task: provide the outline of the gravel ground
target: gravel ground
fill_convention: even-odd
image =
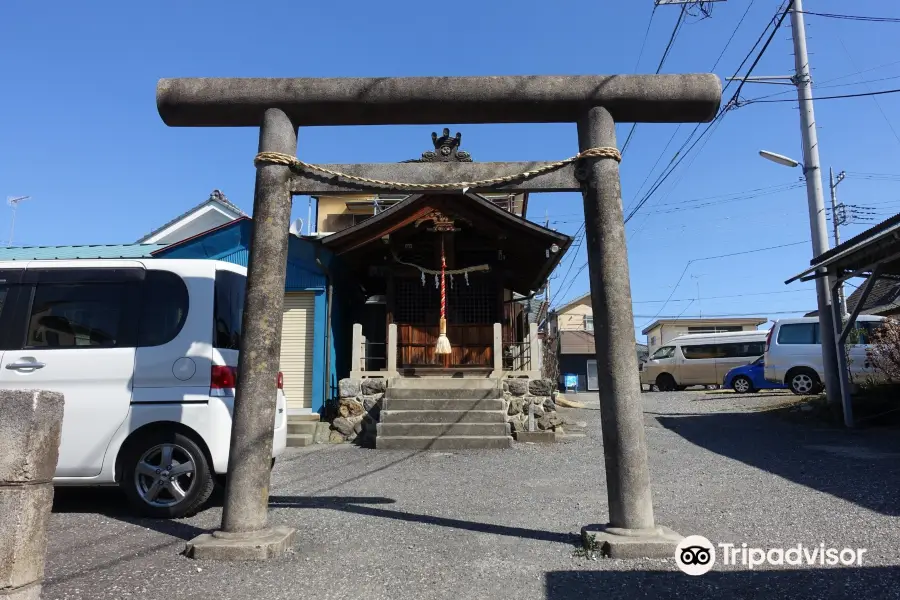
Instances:
[[[685,535],[701,534],[712,540],[767,548],[803,545],[867,548],[862,567],[785,567],[750,570],[718,565],[710,574],[692,578],[677,571],[673,560],[622,561],[575,556],[580,526],[606,520],[606,498],[598,404],[588,395],[578,397],[588,408],[565,412],[589,424],[587,437],[551,446],[519,445],[509,451],[422,452],[372,451],[344,445],[291,450],[273,470],[271,522],[296,527],[300,536],[294,552],[281,560],[249,564],[198,563],[180,556],[185,540],[218,525],[222,510],[215,506],[192,518],[170,522],[129,518],[116,490],[57,490],[44,591],[44,599],[162,597],[227,600],[257,598],[375,599],[626,598],[650,597],[821,598],[829,597],[900,598],[900,441],[895,430],[866,430],[849,433],[812,424],[794,424],[761,410],[793,399],[788,394],[770,393],[738,396],[731,392],[642,393],[657,521]]]

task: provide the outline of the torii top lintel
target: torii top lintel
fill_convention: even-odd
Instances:
[[[594,106],[605,107],[617,122],[708,122],[716,115],[721,101],[721,82],[715,74],[685,74],[677,75],[503,76],[367,78],[193,78],[161,79],[157,85],[157,107],[163,121],[170,126],[260,126],[264,110],[279,107],[290,117],[295,126],[375,125],[453,123],[528,123],[575,122]]]

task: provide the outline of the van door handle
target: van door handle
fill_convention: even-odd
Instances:
[[[24,361],[22,362],[15,362],[7,364],[6,368],[10,370],[29,369],[39,369],[45,367],[45,363],[39,362],[34,362]]]

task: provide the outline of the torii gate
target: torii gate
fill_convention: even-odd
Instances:
[[[294,539],[293,529],[266,526],[274,412],[292,195],[369,191],[433,191],[442,184],[479,191],[582,191],[583,198],[600,395],[602,429],[610,523],[584,527],[583,536],[593,535],[611,557],[671,557],[681,536],[654,523],[638,372],[634,350],[633,318],[615,132],[616,122],[709,122],[720,106],[721,82],[712,74],[681,75],[541,76],[286,79],[234,78],[161,79],[157,86],[157,106],[163,121],[170,126],[260,127],[257,168],[253,213],[253,227],[222,529],[189,542],[188,555],[221,559],[266,558],[284,550]],[[310,166],[296,160],[298,127],[311,126],[459,123],[552,123],[577,123],[579,155],[561,165],[549,163],[411,163],[324,165]]]

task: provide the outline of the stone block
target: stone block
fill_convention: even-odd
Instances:
[[[508,408],[506,413],[510,416],[521,414],[523,411],[523,399],[520,397],[511,397]]]
[[[39,390],[0,390],[0,482],[21,483],[51,481],[56,469],[64,405],[63,394]]]
[[[529,381],[526,379],[510,379],[506,381],[510,393],[515,396],[524,396],[528,392],[529,386]]]
[[[347,418],[361,415],[366,411],[362,402],[355,398],[340,398],[340,405],[338,411],[341,417]]]
[[[315,443],[320,444],[329,443],[331,431],[330,430],[330,425],[326,422],[320,422],[316,424],[314,439]]]
[[[545,411],[548,412],[556,411],[557,409],[555,402],[552,398],[546,398],[542,404]]]
[[[286,527],[273,527],[261,531],[244,533],[230,533],[219,531],[198,536],[187,543],[184,554],[190,558],[205,560],[231,560],[236,561],[263,560],[277,557],[292,548],[296,534],[296,530]]]
[[[350,436],[353,432],[354,424],[350,422],[348,418],[342,417],[338,417],[333,421],[332,425],[337,432],[344,436]]]
[[[379,378],[367,378],[362,381],[361,386],[361,390],[362,394],[370,395],[375,394],[384,393],[386,386],[385,379]]]
[[[542,430],[551,430],[563,424],[563,419],[555,411],[550,413],[546,413],[544,416],[537,420],[537,427]]]
[[[384,397],[384,393],[376,393],[378,394],[364,395],[361,397],[364,410],[375,418],[380,411],[382,405],[382,401]]]
[[[515,433],[515,438],[517,442],[526,443],[553,443],[557,441],[554,432],[548,431],[536,431],[532,432],[528,431],[520,431]]]
[[[528,390],[531,395],[538,396],[550,396],[554,387],[552,381],[548,379],[536,379],[530,381],[528,384]]]
[[[41,591],[42,587],[39,583],[35,583],[26,586],[10,590],[0,590],[0,600],[41,600]]]
[[[338,386],[339,396],[342,398],[352,398],[358,396],[360,393],[360,381],[352,379],[346,378],[340,380]]]
[[[18,486],[0,486],[0,590],[20,587],[43,579],[45,551],[47,544],[47,530],[53,499],[53,487],[51,483]]]

